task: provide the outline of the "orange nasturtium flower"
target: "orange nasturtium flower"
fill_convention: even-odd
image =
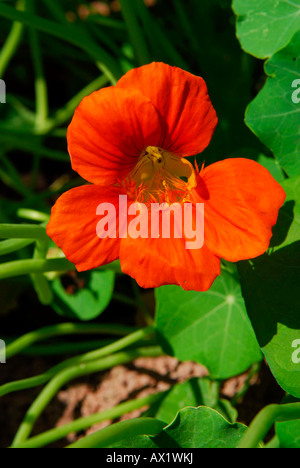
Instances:
[[[265,168],[252,160],[244,159],[229,159],[218,162],[200,170],[184,158],[193,156],[203,151],[209,144],[217,124],[217,116],[210,100],[204,80],[180,69],[160,63],[153,63],[129,72],[114,86],[99,90],[84,99],[77,109],[68,130],[68,145],[73,169],[93,185],[85,185],[66,192],[58,200],[53,208],[47,232],[79,271],[89,270],[111,262],[119,258],[122,270],[134,278],[143,287],[147,288],[176,283],[187,290],[206,291],[220,274],[220,258],[233,262],[259,256],[267,250],[278,215],[278,211],[285,201],[285,192]],[[99,239],[96,234],[96,227],[100,217],[96,215],[97,205],[108,202],[118,207],[120,195],[127,195],[128,203],[141,202],[147,205],[154,203],[204,203],[204,244],[202,248],[187,250],[184,238],[143,238],[121,237]]]

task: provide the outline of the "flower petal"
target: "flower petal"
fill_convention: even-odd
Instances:
[[[205,291],[209,289],[216,278],[220,273],[220,259],[209,251],[206,245],[197,250],[189,250],[185,248],[185,239],[165,239],[161,238],[155,239],[131,239],[130,237],[121,241],[120,257],[121,267],[123,272],[133,277],[142,288],[153,288],[165,285],[174,284],[180,285],[183,289],[188,290]]]
[[[150,100],[134,90],[124,90],[114,87],[110,87],[94,92],[83,100],[76,110],[68,131],[68,146],[73,169],[90,182],[103,186],[114,183],[118,180],[125,178],[133,169],[143,149],[149,145],[158,146],[162,144],[165,131],[161,118]]]
[[[283,204],[286,196],[284,191],[271,175],[268,170],[254,161],[240,158],[241,159],[229,159],[210,165],[201,171],[196,190],[205,204],[205,243],[208,248],[217,255],[229,261],[235,262],[240,260],[254,258],[264,253],[268,249],[272,233],[272,228],[276,223],[279,209]]]
[[[124,89],[136,89],[149,98],[167,124],[167,131],[163,148],[175,154],[183,156],[191,156],[202,152],[209,144],[218,121],[216,113],[209,97],[207,87],[203,79],[178,68],[161,63],[153,63],[130,71],[117,83],[117,87]]]
[[[118,210],[120,189],[116,187],[111,187],[108,189],[92,185],[77,187],[67,192],[60,197],[52,209],[50,221],[47,227],[47,233],[52,240],[62,249],[68,259],[77,266],[78,271],[82,271],[89,270],[116,260],[119,256],[120,241],[117,230],[117,237],[101,239],[97,236],[96,228],[98,223],[101,218],[95,214],[99,203],[110,203],[116,207],[117,223],[118,228]]]

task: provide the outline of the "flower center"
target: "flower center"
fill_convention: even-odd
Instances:
[[[161,203],[168,202],[166,203],[184,202],[189,200],[191,190],[197,185],[195,171],[191,163],[185,159],[177,156],[161,148],[149,146],[143,150],[136,166],[128,178],[123,183],[130,192],[132,192],[132,186],[135,186],[133,197],[139,202],[147,203],[156,202]]]

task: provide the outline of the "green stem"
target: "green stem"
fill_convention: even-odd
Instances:
[[[3,182],[7,185],[14,189],[16,192],[25,197],[32,195],[31,190],[25,186],[20,176],[13,165],[5,154],[1,153],[0,156],[1,163],[3,163],[3,167],[0,170],[0,176]]]
[[[48,371],[44,373],[34,377],[29,378],[11,382],[4,384],[0,387],[0,398],[8,394],[24,390],[31,388],[37,387],[44,384],[52,378],[55,373],[53,368]]]
[[[44,222],[48,223],[50,218],[51,217],[47,214],[36,210],[31,209],[21,208],[17,210],[17,216],[21,218],[28,219],[34,221],[40,222]]]
[[[30,356],[54,356],[75,355],[81,353],[92,351],[103,347],[108,345],[114,342],[114,339],[110,339],[92,340],[91,339],[84,341],[69,342],[63,341],[62,343],[58,342],[50,343],[52,344],[33,345],[28,348],[22,352],[23,355]],[[132,347],[147,347],[154,346],[157,344],[155,339],[149,339],[145,340],[141,340]],[[128,349],[132,349],[131,345]]]
[[[188,9],[184,7],[186,6],[180,1],[182,0],[173,0],[174,5],[177,17],[182,28],[182,29],[190,43],[191,48],[195,54],[198,54],[200,48],[198,42],[196,38],[196,34],[194,33],[193,28],[191,22],[188,17]]]
[[[115,293],[117,292],[113,293],[113,299],[122,303],[136,308],[137,305],[136,300],[129,297],[121,293]]]
[[[56,342],[49,344],[33,345],[27,348],[20,353],[26,356],[55,356],[74,355],[98,349],[112,343],[114,341],[113,339],[99,340],[92,340],[91,339],[84,341],[74,341],[68,342],[64,340],[63,342]],[[145,344],[144,341],[141,346]],[[145,343],[148,345],[148,342]],[[153,342],[150,343],[153,344]]]
[[[22,249],[35,242],[35,239],[26,239],[22,240],[16,239],[11,239],[0,242],[0,256],[3,255],[7,255]]]
[[[28,410],[23,421],[20,426],[14,439],[12,446],[13,447],[25,441],[30,434],[36,421],[42,412],[62,386],[66,385],[70,381],[89,374],[99,372],[125,362],[129,362],[141,356],[156,356],[161,355],[161,350],[158,346],[154,348],[142,348],[135,350],[125,351],[90,362],[85,363],[79,360],[75,365],[67,368],[55,375],[51,381],[47,384]]]
[[[87,417],[80,418],[70,423],[60,427],[58,427],[31,438],[17,446],[14,448],[41,448],[65,437],[71,433],[82,431],[89,428],[95,424],[108,420],[113,420],[133,411],[153,404],[161,398],[162,393],[156,393],[158,394],[153,394],[146,397],[119,404],[115,407]]]
[[[79,364],[83,364],[92,360],[101,358],[112,352],[116,352],[128,346],[132,345],[149,336],[153,333],[152,327],[148,327],[148,328],[137,331],[99,350],[93,351],[67,360],[55,366],[43,374],[30,378],[5,384],[0,387],[0,397],[13,392],[41,385],[48,381],[59,372],[71,366]],[[11,354],[11,349],[8,350]]]
[[[38,34],[35,29],[31,28],[29,30],[29,39],[31,51],[32,59],[34,67],[35,77],[35,85],[36,107],[36,118],[35,127],[37,131],[42,127],[47,120],[48,114],[48,94],[46,80],[45,80],[42,62],[42,57],[39,43]],[[34,4],[34,0],[27,0],[27,8],[28,12],[33,13],[35,12]]]
[[[0,78],[3,77],[8,66],[10,61],[16,52],[21,40],[23,33],[24,29],[24,25],[19,22],[14,22],[12,28],[6,41],[4,45],[1,50],[0,57]],[[18,0],[16,8],[20,10],[24,10],[25,5],[23,0]]]
[[[156,20],[152,16],[149,10],[146,6],[143,0],[134,0],[136,5],[137,10],[145,30],[148,37],[148,41],[157,49],[157,45],[159,48],[159,52],[164,51],[166,55],[173,63],[175,65],[185,69],[189,69],[187,62],[183,58],[177,51],[172,42]]]
[[[0,224],[0,238],[15,239],[28,239],[43,240],[47,239],[46,230],[45,232],[45,227],[36,225],[26,224]]]
[[[67,121],[71,119],[76,108],[82,100],[82,99],[90,94],[94,91],[99,89],[108,84],[108,79],[106,75],[102,75],[90,83],[85,87],[77,94],[61,109],[56,113],[52,119],[48,119],[44,124],[39,130],[39,134],[44,134],[48,133],[54,129]]]
[[[139,435],[147,435],[154,436],[160,433],[166,425],[164,422],[151,418],[140,418],[131,420],[119,422],[81,439],[73,444],[68,446],[67,448],[106,448],[115,443],[119,442],[123,439],[129,437],[135,437]]]
[[[53,337],[65,335],[86,334],[100,334],[123,335],[132,332],[132,328],[120,325],[108,324],[87,324],[65,323],[55,325],[46,327],[33,331],[22,336],[7,346],[6,351],[7,360],[20,353],[25,349],[35,343]]]
[[[51,259],[39,260],[41,259],[19,260],[0,264],[0,279],[3,279],[18,276],[32,274],[37,273],[41,273],[61,271],[70,271],[75,269],[75,266],[65,258],[54,258],[56,259]]]
[[[142,29],[140,26],[136,12],[135,4],[134,0],[120,0],[122,14],[127,27],[128,34],[136,55],[137,60],[140,65],[146,64],[150,62],[150,56],[144,34]]]
[[[50,369],[46,372],[37,376],[8,383],[0,386],[0,398],[8,394],[40,386],[48,382],[52,378],[60,371],[68,365],[67,361],[63,361],[65,362]],[[125,361],[121,363],[129,362],[130,359]],[[147,354],[143,354],[144,357]]]
[[[136,301],[139,307],[144,319],[146,324],[149,326],[153,325],[154,321],[145,303],[141,294],[138,286],[135,280],[132,280],[132,285]]]
[[[105,17],[98,14],[93,15],[93,13],[86,18],[86,22],[89,23],[96,23],[102,26],[119,30],[124,31],[126,30],[126,27],[123,22],[109,17]]]
[[[260,441],[264,440],[264,439],[275,422],[283,422],[298,419],[300,419],[300,403],[292,403],[294,404],[276,405],[270,405],[264,408],[255,418],[249,427],[241,441],[238,448],[256,448]]]
[[[2,279],[19,276],[37,273],[60,272],[75,270],[75,266],[69,261],[65,258],[54,258],[52,259],[46,259],[42,260],[38,259],[18,260],[0,264],[0,279]],[[105,271],[107,270],[114,271],[117,273],[122,273],[119,262],[117,261],[108,264],[100,267],[95,270],[100,271]],[[0,239],[1,237],[1,226],[0,228]]]
[[[65,361],[64,366],[76,365],[82,363],[84,363],[98,359],[119,351],[140,341],[153,335],[155,328],[153,327],[148,327],[136,331],[101,349],[100,350],[92,351],[83,355],[75,357]]]
[[[53,299],[53,293],[47,278],[41,273],[30,274],[33,284],[35,290],[41,303],[44,305],[50,305]],[[37,240],[35,248],[33,258],[36,259],[45,259],[48,251],[49,243],[49,238],[41,240]]]

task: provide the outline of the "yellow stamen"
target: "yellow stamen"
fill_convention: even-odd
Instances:
[[[148,146],[142,153],[136,166],[128,179],[135,183],[136,189],[136,196],[137,200],[146,203],[155,201],[160,203],[165,202],[169,203],[178,202],[182,202],[190,199],[190,192],[197,185],[195,170],[190,162],[158,147]]]

